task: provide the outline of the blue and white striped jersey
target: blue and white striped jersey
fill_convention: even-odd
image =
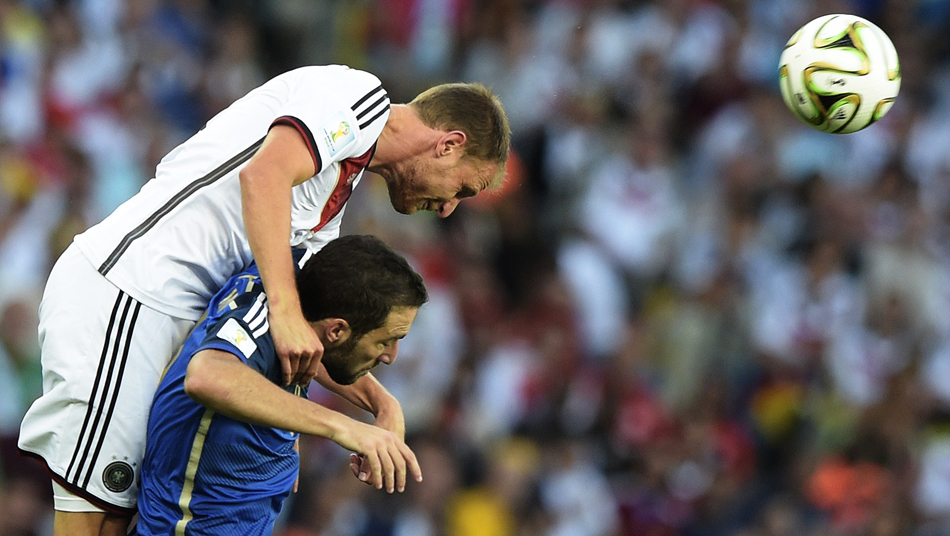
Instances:
[[[231,353],[275,383],[280,384],[281,369],[268,328],[266,297],[255,264],[250,269],[231,278],[212,299],[205,316],[197,325],[167,369],[157,391],[149,417],[146,452],[141,471],[141,484],[138,498],[139,518],[136,533],[142,535],[169,535],[271,534],[275,520],[298,474],[299,458],[293,447],[298,434],[237,421],[216,413],[192,400],[184,393],[184,380],[188,364],[193,356],[203,349],[217,349]],[[289,386],[288,390],[306,396],[301,387]]]

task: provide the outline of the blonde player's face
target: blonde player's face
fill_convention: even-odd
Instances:
[[[409,214],[423,210],[436,212],[440,217],[448,217],[463,198],[472,197],[487,188],[497,169],[497,164],[485,162],[470,158],[463,158],[452,161],[419,157],[406,163],[387,180],[390,198],[394,208],[400,213]]]
[[[356,340],[349,339],[334,347],[326,348],[322,359],[322,363],[333,381],[342,385],[351,384],[381,363],[392,364],[397,358],[399,341],[407,335],[418,311],[417,307],[394,307],[381,327],[371,331]]]

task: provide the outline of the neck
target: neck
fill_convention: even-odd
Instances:
[[[376,172],[378,168],[386,168],[427,151],[437,143],[442,133],[425,125],[410,106],[403,104],[391,105],[390,116],[377,142],[376,151],[368,167],[370,171]]]

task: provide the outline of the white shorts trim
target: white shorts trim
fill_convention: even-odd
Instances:
[[[94,505],[88,501],[78,496],[73,494],[54,480],[52,482],[54,506],[54,510],[65,512],[76,512],[80,513],[91,512],[96,512],[103,513],[107,511]]]
[[[73,245],[58,260],[49,277],[40,308],[40,337],[43,372],[43,395],[33,403],[22,421],[18,445],[21,450],[41,457],[55,476],[77,494],[88,497],[110,511],[126,512],[135,508],[139,473],[144,452],[149,408],[165,367],[195,322],[168,316],[143,305],[107,281]]]

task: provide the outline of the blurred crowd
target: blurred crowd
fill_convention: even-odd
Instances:
[[[49,534],[52,513],[48,479],[39,464],[15,454],[19,419],[41,390],[36,311],[49,267],[76,234],[101,219],[149,179],[159,159],[229,103],[278,72],[306,64],[344,63],[379,75],[394,102],[405,102],[431,84],[455,80],[485,82],[502,98],[512,123],[514,152],[503,188],[465,203],[445,222],[428,215],[400,216],[391,210],[382,180],[367,176],[348,205],[344,232],[377,234],[408,256],[427,281],[431,297],[402,346],[398,362],[377,375],[404,404],[410,445],[418,455],[426,480],[393,497],[355,481],[342,449],[326,440],[304,439],[300,491],[287,502],[276,532],[282,536],[950,536],[950,68],[950,1],[933,0],[0,0],[0,536]],[[901,58],[902,94],[886,117],[865,131],[837,137],[811,130],[783,107],[777,85],[778,56],[792,32],[817,15],[839,12],[863,15],[889,33]],[[315,388],[311,398],[342,411],[354,411]]]

